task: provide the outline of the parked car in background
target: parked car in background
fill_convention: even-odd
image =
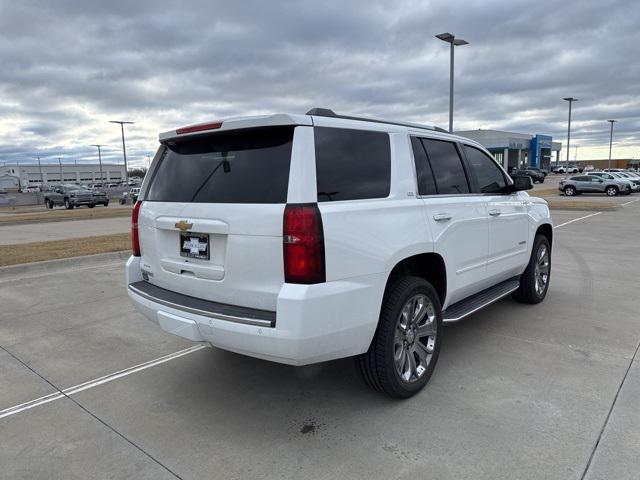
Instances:
[[[536,167],[527,167],[528,170],[531,170],[536,171],[540,173],[545,177],[549,174],[548,170]]]
[[[132,187],[129,192],[123,192],[121,197],[119,201],[120,204],[126,204],[129,199],[132,203],[135,203],[138,199],[139,194],[140,190],[140,187]]]
[[[618,184],[624,185],[628,185],[630,192],[634,192],[634,182],[630,179],[625,178],[618,175],[617,172],[588,172],[587,175],[596,176],[605,180],[614,182]]]
[[[608,196],[615,196],[620,193],[625,194],[631,193],[631,188],[630,184],[616,182],[615,180],[605,179],[598,176],[586,174],[588,175],[565,177],[559,182],[558,189],[567,196],[572,196],[583,193],[604,193]]]
[[[539,169],[527,168],[528,169],[514,170],[512,175],[525,175],[531,178],[533,183],[544,183],[545,176]]]
[[[559,167],[558,166],[557,173],[562,174],[569,173],[571,174],[580,173],[580,168],[576,165],[570,165],[568,166],[564,165]]]
[[[547,201],[524,192],[532,188],[531,176],[509,176],[481,144],[431,127],[340,116],[327,109],[314,109],[306,115],[279,114],[238,118],[161,133],[161,147],[150,178],[132,212],[133,253],[126,265],[128,294],[139,311],[165,331],[199,342],[280,363],[304,365],[353,356],[367,384],[392,397],[407,398],[422,390],[433,373],[442,343],[443,324],[455,322],[510,294],[519,302],[534,304],[545,299],[551,271],[552,224]]]
[[[587,173],[593,171],[595,171],[595,167],[592,165],[588,165],[586,166],[585,166],[582,172],[583,173]]]
[[[109,203],[109,198],[104,191],[96,189],[92,189],[89,191],[91,191],[94,201],[94,205],[102,205],[106,207]]]
[[[62,205],[69,209],[83,205],[93,208],[95,205],[96,200],[93,195],[93,192],[83,187],[73,184],[63,184],[65,185],[55,187],[51,190],[46,191],[44,197],[45,206],[51,209],[57,205]]]
[[[636,192],[640,190],[640,181],[631,175],[627,172],[608,172],[613,176],[622,180],[629,182],[631,186],[632,192]]]

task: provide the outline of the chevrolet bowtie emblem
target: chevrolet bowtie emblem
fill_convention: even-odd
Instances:
[[[193,224],[188,222],[184,220],[182,220],[176,223],[175,222],[175,227],[182,231],[186,231],[192,228],[193,226]]]

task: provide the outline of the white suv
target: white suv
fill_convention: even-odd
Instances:
[[[410,397],[426,384],[436,365],[445,324],[456,321],[509,294],[526,303],[542,302],[549,286],[552,234],[552,225],[547,203],[520,190],[531,189],[530,176],[510,178],[480,144],[433,127],[341,116],[326,109],[313,109],[305,115],[277,115],[237,118],[182,128],[160,134],[160,145],[133,212],[133,255],[126,263],[128,294],[138,309],[167,332],[232,351],[277,362],[302,365],[354,355],[367,383],[393,397]]]

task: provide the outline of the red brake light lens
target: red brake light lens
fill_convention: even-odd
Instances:
[[[138,229],[139,213],[142,203],[141,201],[137,201],[133,207],[132,216],[132,229],[131,233],[132,243],[132,256],[141,256]]]
[[[283,246],[285,282],[289,283],[310,284],[326,282],[324,240],[322,220],[317,204],[292,204],[286,206],[284,214],[283,231]]]
[[[199,124],[196,125],[179,128],[176,130],[176,134],[183,134],[209,130],[222,128],[221,127],[223,123],[222,121],[214,121],[216,122],[211,122]]]

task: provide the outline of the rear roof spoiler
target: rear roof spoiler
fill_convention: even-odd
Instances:
[[[295,125],[304,125],[311,126],[312,122],[309,116],[303,115],[274,114],[272,115],[265,115],[245,117],[237,117],[220,120],[216,122],[211,122],[212,128],[203,130],[199,129],[192,132],[181,134],[177,132],[183,128],[166,131],[160,134],[159,137],[160,142],[168,141],[174,139],[180,139],[212,132],[219,132],[239,129],[276,126]],[[222,125],[213,127],[219,123]]]

